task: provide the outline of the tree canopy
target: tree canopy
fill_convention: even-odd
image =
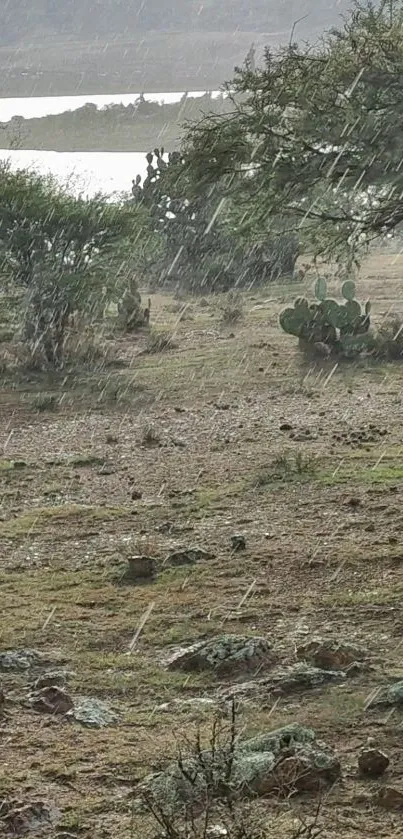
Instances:
[[[302,244],[317,254],[353,259],[362,247],[388,232],[399,228],[403,221],[403,136],[399,127],[403,116],[403,0],[383,0],[377,4],[357,2],[341,28],[329,31],[314,47],[292,43],[276,52],[266,49],[264,65],[256,69],[246,65],[236,71],[235,78],[226,86],[232,95],[233,109],[229,115],[208,117],[191,127],[185,143],[186,168],[195,193],[212,187],[217,205],[225,199],[233,201],[243,216],[243,226],[268,230],[273,216],[287,218],[290,229],[298,229]]]

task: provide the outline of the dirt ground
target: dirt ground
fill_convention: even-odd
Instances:
[[[402,816],[374,805],[374,795],[381,784],[403,788],[402,716],[396,710],[392,715],[368,710],[365,703],[375,688],[403,678],[402,648],[403,616],[402,538],[403,522],[402,365],[397,363],[307,364],[301,359],[294,339],[281,333],[276,322],[281,308],[304,289],[275,286],[245,297],[245,319],[231,326],[222,325],[215,299],[180,302],[161,297],[152,298],[153,323],[174,332],[175,348],[154,354],[140,354],[146,337],[118,344],[122,367],[70,380],[4,381],[0,397],[0,545],[1,650],[27,648],[39,651],[52,665],[70,670],[69,693],[105,699],[119,716],[117,724],[96,731],[62,717],[38,713],[28,706],[29,675],[0,672],[6,702],[0,711],[1,764],[0,779],[1,799],[51,802],[61,813],[51,835],[123,838],[152,835],[152,825],[131,810],[135,783],[164,757],[173,754],[182,734],[191,737],[199,723],[208,732],[213,708],[182,701],[214,695],[220,683],[216,678],[165,671],[164,658],[174,647],[225,632],[269,637],[285,663],[293,663],[297,645],[317,634],[352,641],[368,649],[371,666],[344,683],[273,700],[240,702],[238,721],[246,737],[294,720],[311,726],[341,757],[343,776],[325,798],[320,819],[324,837],[402,837]],[[377,322],[389,311],[403,312],[401,284],[403,257],[379,253],[363,267],[357,297],[372,300]],[[389,771],[381,781],[363,781],[357,775],[357,753],[370,734],[391,759]],[[129,554],[153,555],[158,563],[158,579],[146,585],[121,585]],[[312,812],[314,799],[297,797],[286,802],[266,801],[263,810],[267,819]],[[172,548],[198,546],[215,555],[192,566],[168,568],[163,560]],[[247,550],[233,554],[230,536],[243,533]],[[272,836],[293,836],[287,828],[276,827]],[[145,614],[149,617],[133,643]]]

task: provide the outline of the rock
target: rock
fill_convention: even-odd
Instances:
[[[378,777],[384,773],[388,767],[390,762],[386,754],[376,748],[371,747],[362,749],[358,758],[358,766],[359,770],[362,775],[374,778],[374,777]]]
[[[131,499],[134,500],[141,500],[143,496],[142,492],[136,489],[132,489],[131,494]]]
[[[375,693],[367,704],[367,709],[375,707],[386,708],[394,705],[403,708],[403,681],[399,681],[389,687],[381,688]]]
[[[290,431],[294,428],[293,427],[290,423],[286,422],[284,422],[279,426],[279,430],[282,431]]]
[[[175,567],[186,565],[192,565],[204,560],[207,561],[212,559],[216,556],[211,552],[198,548],[183,548],[170,552],[164,561],[164,565]]]
[[[315,744],[297,744],[283,750],[277,755],[269,751],[261,753],[252,752],[241,756],[236,755],[233,767],[233,781],[238,789],[259,795],[265,795],[272,793],[288,794],[316,790],[325,785],[333,784],[341,775],[340,763],[332,751],[326,747]]]
[[[192,804],[205,801],[207,789],[213,797],[220,794],[223,780],[243,796],[275,794],[288,795],[298,792],[310,791],[335,782],[341,775],[340,763],[334,752],[325,744],[317,742],[315,732],[295,723],[245,741],[236,743],[233,752],[224,750],[204,751],[197,756],[187,758],[181,763],[170,764],[164,771],[145,779],[145,788],[160,802],[174,810],[181,804]]]
[[[47,804],[42,801],[38,801],[27,804],[23,804],[19,802],[7,802],[3,801],[0,805],[0,819],[6,826],[7,834],[12,836],[25,834],[34,831],[37,836],[37,832],[47,827],[51,827],[60,819],[61,813],[55,806]]]
[[[10,650],[0,653],[0,671],[9,671],[16,672],[29,670],[32,667],[40,665],[42,661],[41,656],[36,651],[27,649],[22,649],[20,650]]]
[[[109,707],[106,703],[94,698],[84,697],[78,697],[75,702],[73,709],[68,712],[67,716],[74,718],[78,722],[87,727],[102,728],[113,724],[117,721],[118,717]]]
[[[61,687],[65,687],[66,684],[70,675],[68,671],[49,671],[51,672],[46,672],[37,678],[33,685],[34,690],[38,691],[43,688],[56,686]]]
[[[375,795],[373,799],[374,803],[388,810],[403,810],[403,791],[392,787],[381,787]]]
[[[327,670],[309,665],[305,663],[300,663],[286,668],[282,668],[274,671],[268,680],[266,680],[266,686],[272,689],[274,693],[287,694],[306,689],[313,689],[321,686],[329,682],[340,682],[344,681],[346,677],[344,671],[331,670]]]
[[[157,565],[155,559],[151,557],[143,555],[138,555],[129,557],[128,561],[129,567],[123,578],[129,581],[145,581],[152,580],[155,578],[157,571]]]
[[[42,713],[47,713],[60,715],[64,715],[73,708],[73,702],[69,694],[62,688],[55,686],[49,686],[41,689],[31,697],[30,702],[33,709]]]
[[[246,550],[246,540],[244,536],[240,534],[236,535],[231,536],[231,547],[233,552],[236,552]]]
[[[222,635],[208,640],[195,643],[190,647],[175,653],[167,663],[168,669],[189,672],[212,671],[218,675],[234,674],[250,670],[254,670],[262,665],[271,666],[275,660],[270,643],[264,637],[251,637],[231,635]]]
[[[297,647],[297,659],[305,661],[317,667],[329,670],[338,670],[355,662],[367,657],[366,652],[358,646],[335,639],[331,639],[314,638]]]

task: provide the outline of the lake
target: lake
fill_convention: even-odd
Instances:
[[[51,173],[63,183],[67,182],[74,193],[94,194],[101,191],[107,194],[131,190],[131,182],[138,174],[145,177],[147,164],[145,154],[133,152],[58,152],[38,150],[2,150],[0,156],[9,160],[14,168],[31,167],[43,173]],[[21,116],[28,119],[77,109],[90,102],[101,108],[107,105],[123,103],[127,105],[136,100],[140,93],[124,93],[122,94],[51,97],[40,97],[0,99],[0,122],[6,122],[14,116]],[[179,101],[184,92],[161,92],[149,94],[144,92],[145,99],[169,103]],[[206,91],[191,91],[188,95],[192,97],[202,96]],[[211,95],[218,95],[217,90]]]

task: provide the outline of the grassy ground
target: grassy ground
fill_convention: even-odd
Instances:
[[[133,782],[165,755],[172,754],[179,729],[191,736],[198,721],[207,729],[212,711],[173,701],[212,695],[217,685],[212,679],[166,672],[161,661],[172,646],[223,632],[266,634],[281,651],[283,661],[295,661],[295,645],[316,632],[359,642],[369,650],[374,669],[340,685],[273,703],[240,705],[240,724],[249,735],[292,720],[312,725],[341,755],[344,779],[327,797],[322,815],[326,837],[401,836],[401,821],[371,803],[376,784],[356,779],[357,750],[371,733],[392,758],[388,783],[402,782],[401,717],[365,712],[365,700],[375,687],[403,674],[401,642],[402,620],[403,449],[401,431],[401,367],[397,364],[305,365],[292,338],[278,332],[277,316],[284,303],[304,289],[273,287],[246,299],[245,320],[231,328],[222,326],[213,300],[206,306],[193,299],[181,321],[172,299],[154,297],[152,311],[157,328],[175,329],[176,349],[152,355],[138,355],[145,339],[122,341],[118,352],[132,366],[73,381],[4,381],[0,402],[1,446],[0,588],[5,617],[1,625],[1,648],[35,647],[53,661],[63,659],[72,672],[70,692],[106,698],[120,714],[120,724],[98,732],[62,720],[34,713],[24,706],[27,678],[7,674],[2,681],[8,702],[2,724],[1,796],[51,801],[63,812],[57,829],[90,838],[147,836],[148,824],[130,813]],[[378,321],[392,307],[399,312],[403,259],[383,255],[372,259],[363,272],[363,296],[372,298]],[[151,586],[120,586],[128,551],[150,553],[160,561],[160,575]],[[192,567],[163,570],[162,563],[170,547],[193,544],[213,551],[216,557]],[[375,440],[353,446],[339,434],[369,427],[376,426]],[[230,536],[241,531],[247,539],[247,552],[231,555]],[[154,606],[134,649],[129,653],[132,637],[150,604]],[[292,806],[309,813],[313,805],[309,798]],[[159,445],[145,446],[150,426]],[[133,486],[143,493],[141,500],[131,500]],[[267,802],[266,813],[278,814],[278,806]],[[279,430],[286,421],[296,434]]]

